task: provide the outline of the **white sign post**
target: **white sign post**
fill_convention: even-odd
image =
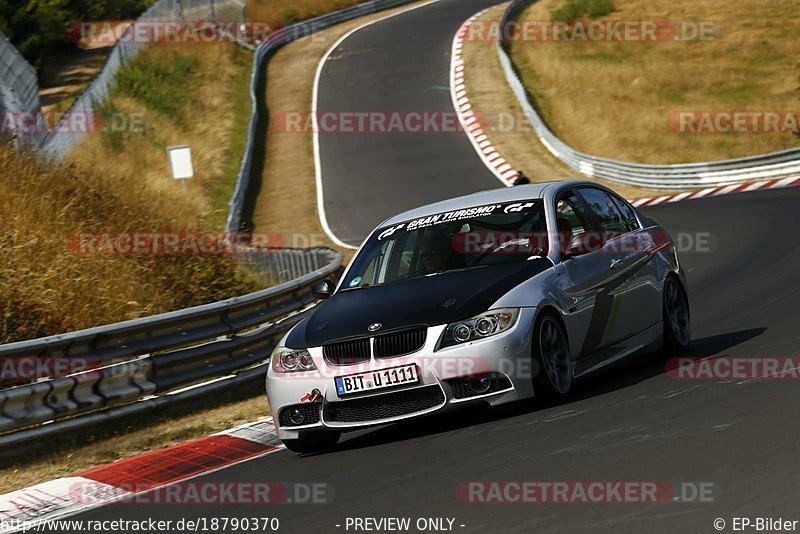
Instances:
[[[183,192],[186,193],[186,180],[193,177],[193,168],[191,154],[191,148],[187,145],[181,146],[167,147],[167,154],[173,179],[177,180],[181,180]]]

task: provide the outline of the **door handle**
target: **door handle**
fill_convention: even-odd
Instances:
[[[623,263],[623,260],[619,259],[615,259],[611,261],[610,265],[610,269],[616,269],[620,267]]]

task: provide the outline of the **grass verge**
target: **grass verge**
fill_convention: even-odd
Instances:
[[[246,99],[250,53],[231,45],[199,47],[152,47],[120,72],[120,85],[103,109],[107,120],[102,130],[92,133],[69,155],[65,166],[49,166],[3,146],[0,153],[0,207],[6,221],[0,235],[0,342],[6,343],[135,318],[239,295],[258,289],[256,281],[238,269],[234,258],[222,256],[130,254],[79,254],[69,243],[80,234],[123,232],[140,233],[221,230],[236,175],[231,169],[237,166],[246,130],[239,121],[248,111],[241,108]],[[196,177],[190,181],[186,195],[170,177],[165,148],[179,143],[193,146]],[[206,76],[206,68],[217,73],[220,78]]]
[[[490,120],[492,125],[486,133],[497,151],[516,169],[521,169],[533,182],[575,178],[584,178],[551,154],[534,133],[507,81],[494,44],[488,40],[466,39],[461,53],[465,63],[465,82],[468,96],[475,111]],[[656,195],[659,191],[595,180],[613,189],[627,198],[635,198]],[[508,4],[502,4],[487,11],[475,23],[478,28],[488,27],[500,18]]]
[[[119,71],[117,87],[102,110],[105,115],[119,118],[120,128],[105,128],[96,135],[91,135],[69,155],[69,161],[92,167],[103,173],[133,177],[137,184],[164,196],[180,198],[193,206],[192,212],[207,229],[222,230],[245,143],[250,112],[249,83],[252,64],[252,53],[230,43],[199,44],[155,44],[146,49],[132,62]],[[187,192],[183,192],[179,183],[171,179],[165,148],[175,145],[188,145],[192,148],[195,176],[187,182]]]
[[[276,22],[285,25],[318,16],[357,4],[360,0],[247,0],[246,15],[249,20],[261,22]]]
[[[232,257],[187,255],[99,254],[79,253],[74,246],[78,235],[113,232],[183,231],[202,227],[191,203],[184,199],[165,196],[144,187],[137,187],[135,175],[99,172],[86,165],[46,166],[3,145],[0,149],[0,210],[5,216],[0,235],[0,343],[36,338],[139,317],[213,301],[253,291],[259,288],[249,275],[240,271]]]
[[[678,112],[793,112],[797,117],[800,86],[800,67],[795,59],[800,12],[795,0],[745,0],[733,3],[722,0],[614,0],[612,12],[600,18],[623,21],[672,21],[672,27],[688,33],[706,22],[709,29],[693,40],[664,39],[653,42],[601,42],[571,41],[551,42],[517,39],[512,46],[513,59],[544,118],[555,134],[579,151],[622,160],[649,163],[676,163],[715,160],[759,154],[799,146],[800,137],[787,130],[777,133],[692,133],[691,127],[675,128],[672,122]],[[531,5],[519,18],[526,21],[554,20],[574,0],[542,0]]]

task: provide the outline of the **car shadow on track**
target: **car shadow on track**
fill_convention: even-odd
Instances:
[[[634,356],[611,365],[599,372],[587,378],[576,386],[574,393],[566,400],[567,403],[592,397],[628,387],[667,372],[667,364],[670,359],[678,357],[697,358],[715,355],[752,339],[766,332],[766,328],[761,327],[722,334],[694,340],[685,354],[667,354],[663,352],[655,354]]]
[[[573,394],[560,401],[522,401],[490,409],[478,407],[442,417],[435,415],[358,432],[337,447],[336,451],[353,450],[444,433],[518,416],[535,413],[557,406],[565,405],[629,387],[667,372],[667,360],[677,356],[694,358],[715,355],[763,334],[767,328],[753,328],[694,340],[686,354],[655,354],[636,356],[620,361],[593,375],[576,383]]]

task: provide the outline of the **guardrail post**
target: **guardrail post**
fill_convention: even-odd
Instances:
[[[76,402],[80,410],[85,410],[104,405],[104,399],[95,392],[95,385],[100,381],[100,371],[91,371],[75,376],[76,384],[74,388],[72,397]]]
[[[0,431],[7,429],[13,428],[14,424],[14,420],[9,417],[5,416],[4,407],[7,397],[6,393],[4,391],[0,391]]]
[[[18,427],[45,421],[54,418],[54,412],[46,404],[46,397],[50,391],[50,382],[43,382],[12,388],[4,391],[6,399],[3,405],[3,415],[13,420],[13,426]]]
[[[145,395],[152,394],[155,390],[155,385],[146,378],[152,369],[152,363],[148,360],[138,360],[114,365],[103,369],[102,374],[97,390],[105,400],[107,404],[115,404],[138,399]]]
[[[78,411],[78,403],[71,399],[70,395],[75,388],[77,382],[75,378],[69,377],[52,380],[52,388],[47,398],[47,404],[53,411],[56,417],[63,416]]]

